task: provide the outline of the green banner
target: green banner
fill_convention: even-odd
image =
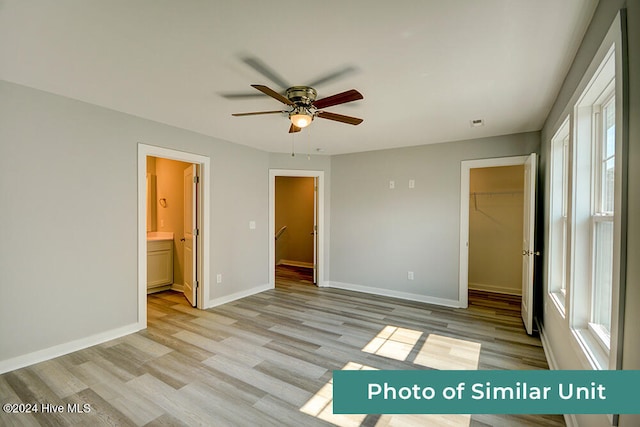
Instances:
[[[337,414],[621,414],[640,413],[640,371],[537,370],[519,371],[474,371],[410,370],[394,371],[372,370],[342,370],[333,372],[333,412]]]

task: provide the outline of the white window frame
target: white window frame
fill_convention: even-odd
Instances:
[[[572,118],[572,144],[570,190],[570,248],[568,294],[568,322],[575,340],[572,344],[583,353],[587,362],[592,369],[621,369],[620,325],[623,320],[623,307],[620,303],[621,284],[623,280],[621,265],[624,257],[622,239],[622,225],[623,221],[622,202],[623,170],[623,118],[625,114],[623,109],[622,37],[621,14],[616,18],[572,99],[574,107]],[[594,266],[592,261],[595,223],[608,220],[607,215],[596,215],[595,200],[601,189],[601,181],[597,183],[593,168],[600,156],[594,151],[594,138],[598,138],[598,130],[595,125],[594,112],[610,96],[615,96],[615,163],[613,228],[613,251],[610,334],[608,339],[601,329],[592,323],[593,307],[591,298]]]
[[[597,308],[595,294],[597,294],[596,285],[597,276],[596,267],[596,239],[598,225],[604,223],[615,223],[615,210],[608,210],[604,208],[604,193],[603,189],[604,171],[604,163],[613,156],[615,162],[616,151],[612,156],[605,158],[603,154],[606,142],[606,130],[604,124],[605,118],[603,113],[605,108],[611,104],[615,110],[615,76],[595,102],[593,117],[594,132],[592,138],[593,158],[592,169],[592,192],[591,239],[591,262],[590,311],[588,329],[602,349],[608,356],[610,351],[610,338],[611,330],[598,323],[594,320]]]
[[[570,194],[569,187],[571,143],[570,116],[567,116],[551,140],[550,215],[549,237],[550,247],[549,259],[550,263],[548,280],[550,297],[561,316],[565,317],[567,295],[569,249],[569,198]]]

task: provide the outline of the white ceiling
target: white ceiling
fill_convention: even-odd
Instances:
[[[59,0],[0,0],[0,79],[6,80],[271,152],[288,152],[294,142],[299,153],[323,148],[326,155],[441,142],[539,130],[543,124],[590,19],[598,0],[406,0],[384,1],[356,0],[293,1],[236,0],[232,1],[160,0]],[[257,58],[292,85],[303,85],[349,66],[356,70],[317,88],[320,98],[353,88],[365,95],[363,100],[326,110],[365,119],[359,127],[320,119],[299,134],[289,135],[287,118],[274,115],[233,118],[230,113],[281,109],[282,104],[266,96],[244,99],[226,99],[220,94],[253,92],[249,84],[263,84],[278,90],[284,90],[242,61],[243,57]],[[471,128],[471,119],[484,119],[484,127]]]

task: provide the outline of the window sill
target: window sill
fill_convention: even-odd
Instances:
[[[599,340],[587,329],[573,329],[572,332],[590,364],[592,369],[597,370],[604,370],[609,369],[609,355],[604,350],[600,344]]]
[[[610,351],[610,336],[608,332],[600,325],[592,323],[588,323],[588,329],[592,337],[594,337],[597,342],[600,346],[603,351],[608,355]]]
[[[550,292],[550,297],[556,308],[562,317],[563,318],[565,318],[565,294],[560,291],[558,292]]]

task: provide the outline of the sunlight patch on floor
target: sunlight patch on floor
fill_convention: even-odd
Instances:
[[[433,334],[429,334],[413,363],[433,369],[444,370],[477,370],[479,361],[481,344],[474,342]],[[420,331],[387,325],[361,350],[365,352],[401,361],[405,361],[424,333]],[[300,411],[338,426],[359,426],[366,420],[367,414],[333,414],[333,380],[330,380],[310,399],[303,405]],[[420,425],[441,427],[466,427],[470,425],[471,416],[463,414],[391,414],[380,416],[376,423],[376,427],[409,427]],[[372,367],[349,361],[341,370],[378,370]]]
[[[420,331],[403,328],[388,325],[362,349],[363,351],[401,361],[405,360],[415,345],[422,335]]]
[[[327,383],[301,407],[300,411],[328,422],[336,425],[345,427],[354,426],[360,426],[366,417],[366,414],[333,414],[333,381],[332,379]],[[376,370],[378,369],[352,362],[348,362],[341,370]]]
[[[435,334],[430,334],[416,357],[414,363],[430,368],[442,370],[477,370],[479,361],[481,344],[475,342],[447,337]]]

